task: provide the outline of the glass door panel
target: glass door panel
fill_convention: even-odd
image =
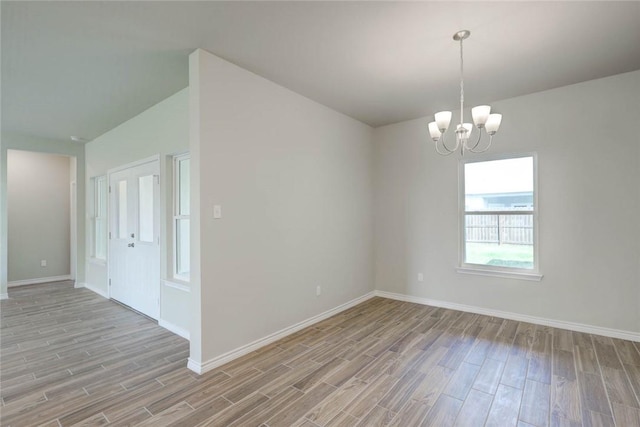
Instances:
[[[138,214],[139,241],[152,243],[154,240],[154,175],[146,175],[138,178],[138,203],[139,207]]]
[[[116,216],[117,237],[121,239],[126,239],[128,236],[128,231],[127,227],[128,223],[127,219],[128,215],[127,204],[127,180],[123,180],[118,182],[116,186],[117,196],[117,218]]]

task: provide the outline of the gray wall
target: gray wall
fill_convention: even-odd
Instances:
[[[191,344],[191,361],[203,363],[373,291],[372,148],[372,128],[199,49],[190,56],[192,188],[192,284],[194,291],[194,327]],[[222,219],[213,219],[213,207],[216,203],[222,206]],[[316,286],[322,286],[322,296],[316,297]]]
[[[8,277],[9,285],[15,281],[70,275],[70,195],[71,191],[70,158],[66,156],[38,153],[26,151],[9,150],[7,161],[8,248]],[[41,267],[41,260],[46,260],[46,267]]]
[[[456,156],[443,158],[435,153],[426,127],[431,118],[424,118],[375,129],[375,285],[378,290],[482,308],[628,331],[640,331],[640,220],[640,140],[637,123],[640,116],[640,72],[633,72],[492,103],[494,109],[503,114],[503,123],[491,149],[492,153],[538,152],[540,269],[544,276],[541,282],[533,282],[458,274],[455,270],[458,260],[458,163]],[[418,272],[424,273],[425,282],[417,282]]]

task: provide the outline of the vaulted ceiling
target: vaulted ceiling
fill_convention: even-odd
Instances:
[[[451,35],[459,29],[469,29],[472,35],[465,43],[465,95],[471,106],[620,73],[640,69],[640,2],[237,2],[159,2],[149,1],[21,2],[1,1],[1,61],[2,130],[53,139],[68,140],[70,134],[92,139],[188,85],[188,54],[199,47],[292,90],[374,127],[427,115],[457,106],[459,85],[459,50]]]

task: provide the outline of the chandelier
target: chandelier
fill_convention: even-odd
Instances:
[[[447,145],[445,133],[449,127],[452,116],[452,111],[442,111],[435,114],[435,120],[428,125],[430,135],[435,144],[436,152],[441,155],[449,155],[460,149],[460,155],[464,155],[465,151],[469,151],[475,153],[481,153],[486,151],[490,147],[493,136],[498,131],[502,118],[502,114],[491,114],[491,107],[487,105],[483,105],[472,108],[472,116],[473,122],[478,129],[477,137],[471,138],[473,127],[472,123],[464,123],[464,92],[463,69],[463,40],[470,36],[470,31],[466,30],[461,30],[454,34],[453,39],[460,42],[460,123],[456,126],[455,135],[455,143],[452,147]],[[484,146],[480,145],[483,133],[483,129],[489,137],[487,142]]]

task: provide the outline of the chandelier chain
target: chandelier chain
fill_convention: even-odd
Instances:
[[[463,68],[463,40],[461,37],[460,42],[460,124],[464,123],[463,113],[464,105],[464,91]]]

